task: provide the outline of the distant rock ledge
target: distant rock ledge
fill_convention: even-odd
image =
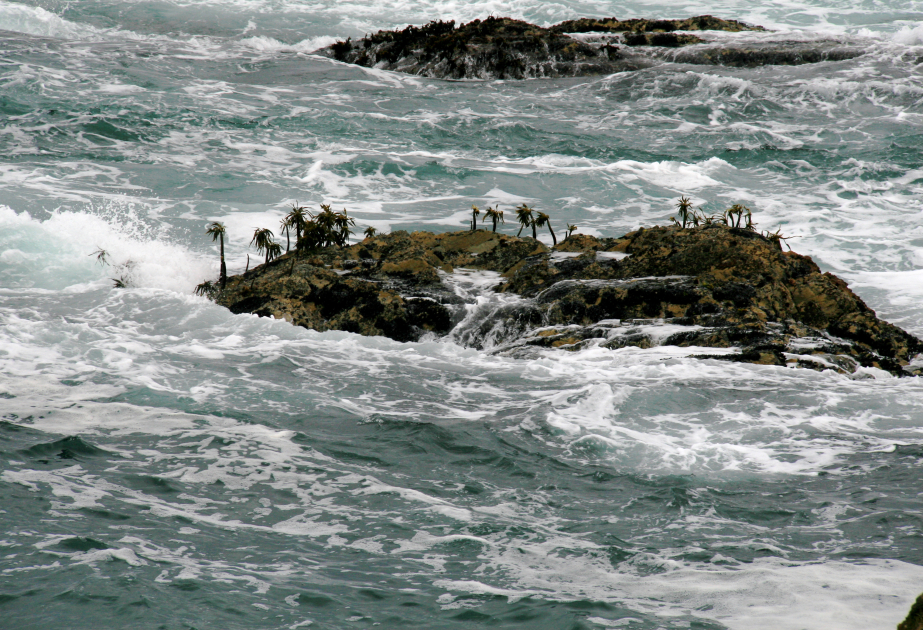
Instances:
[[[911,362],[923,349],[921,340],[882,320],[836,276],[822,272],[809,257],[782,251],[779,243],[750,230],[713,224],[695,228],[655,227],[608,239],[574,234],[551,249],[536,240],[479,230],[438,234],[400,231],[370,238],[349,247],[290,253],[228,280],[216,301],[233,312],[279,318],[317,331],[340,330],[407,341],[449,334],[459,344],[524,357],[539,347],[577,350],[595,345],[611,349],[663,345],[729,349],[725,352],[692,355],[705,358],[856,373],[861,366],[879,368],[898,376],[919,375],[922,369]],[[472,275],[468,270],[479,270],[486,285],[479,295],[461,280]]]
[[[342,62],[440,79],[477,80],[543,78],[596,75],[635,70],[666,61],[685,63],[751,67],[771,64],[790,65],[847,59],[861,55],[862,51],[833,40],[805,42],[791,41],[752,42],[733,46],[710,43],[695,33],[709,31],[765,31],[762,27],[705,15],[681,20],[620,20],[613,18],[571,20],[546,28],[515,19],[491,17],[456,26],[454,21],[436,21],[420,27],[410,26],[400,30],[380,31],[357,40],[339,41],[315,52]]]

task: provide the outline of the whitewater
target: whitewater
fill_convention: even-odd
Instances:
[[[239,273],[260,259],[248,242],[258,226],[275,230],[292,205],[346,207],[360,230],[463,230],[470,224],[470,205],[531,205],[551,215],[555,229],[609,237],[668,221],[681,194],[710,214],[739,202],[751,208],[759,228],[792,236],[787,245],[843,279],[884,319],[923,337],[923,2],[818,0],[648,2],[503,0],[342,2],[290,0],[0,0],[0,625],[4,628],[220,628],[224,629],[465,628],[796,630],[894,628],[923,589],[923,381],[864,369],[852,375],[690,358],[705,350],[673,347],[531,351],[513,356],[467,343],[464,333],[414,343],[297,328],[281,320],[234,314],[192,291],[218,274],[218,252],[205,230],[212,220],[226,224],[228,273]],[[738,68],[667,63],[610,76],[522,81],[442,81],[346,65],[311,53],[341,38],[436,20],[509,16],[544,25],[579,17],[686,17],[703,14],[763,25],[772,33],[713,33],[716,42],[833,41],[864,50],[856,59],[805,65]],[[503,298],[489,293],[493,277],[461,271],[449,281],[485,309]]]

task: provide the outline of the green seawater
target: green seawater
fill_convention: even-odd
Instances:
[[[869,369],[852,375],[694,359],[686,348],[543,350],[524,356],[466,347],[461,336],[407,344],[337,332],[317,333],[277,321],[232,313],[192,294],[195,285],[218,274],[217,248],[203,232],[211,220],[226,223],[228,271],[238,273],[261,258],[248,244],[256,227],[276,228],[291,205],[346,207],[361,229],[458,231],[469,226],[471,206],[529,204],[551,215],[555,229],[609,236],[668,221],[681,194],[710,214],[740,202],[751,208],[759,229],[783,230],[791,247],[845,280],[881,317],[923,336],[923,4],[821,2],[616,5],[610,2],[332,3],[248,0],[196,2],[0,2],[0,627],[226,629],[461,628],[811,630],[895,627],[923,587],[923,530],[919,475],[923,452],[923,384]],[[310,54],[334,39],[436,19],[470,20],[494,13],[547,24],[578,16],[681,17],[706,13],[768,26],[771,34],[712,34],[726,46],[775,38],[798,42],[834,39],[867,52],[851,61],[749,69],[669,63],[613,76],[514,82],[448,82],[348,66]],[[454,279],[475,294],[490,278]],[[478,305],[501,299],[481,290]]]

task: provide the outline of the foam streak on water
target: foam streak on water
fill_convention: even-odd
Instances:
[[[412,344],[295,328],[282,321],[232,314],[191,292],[218,272],[217,246],[203,234],[210,220],[226,223],[228,271],[235,274],[258,259],[248,244],[256,227],[274,228],[291,205],[346,207],[362,229],[464,229],[473,203],[510,210],[522,202],[549,213],[559,235],[570,222],[582,233],[611,236],[669,220],[675,200],[684,193],[708,213],[744,202],[762,229],[782,229],[792,247],[843,278],[883,318],[923,335],[923,174],[921,164],[923,3],[852,4],[836,0],[754,3],[612,3],[604,0],[338,3],[249,0],[194,2],[0,2],[0,493],[0,612],[13,628],[225,627],[230,628],[460,627],[798,629],[894,627],[923,583],[923,512],[917,479],[923,451],[923,384],[869,369],[852,375],[689,358],[709,350],[671,347],[567,350],[504,346],[514,331],[494,327],[491,312],[522,307],[521,298],[489,292],[499,276],[459,269],[444,280],[465,303],[452,336]],[[443,82],[342,65],[310,53],[338,38],[428,20],[510,15],[545,25],[579,16],[680,17],[705,13],[762,24],[772,33],[706,34],[717,45],[831,40],[867,51],[851,61],[751,69],[665,63],[637,72],[582,79],[512,82]]]

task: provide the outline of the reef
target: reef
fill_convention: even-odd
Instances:
[[[862,368],[877,368],[899,376],[921,373],[913,358],[923,351],[921,340],[882,320],[836,276],[821,271],[811,258],[783,249],[778,238],[716,223],[692,228],[675,226],[640,229],[615,239],[573,234],[551,249],[537,240],[478,230],[438,234],[400,231],[368,238],[354,245],[293,252],[229,279],[216,301],[233,311],[277,318],[318,331],[341,330],[407,341],[450,335],[458,343],[499,353],[526,355],[540,347],[573,350],[596,346],[612,349],[664,345],[689,347],[694,357],[857,373]],[[484,285],[476,290],[475,276]]]
[[[765,30],[761,27],[705,15],[681,20],[618,19],[614,18],[569,20],[547,28],[510,18],[492,17],[455,26],[455,21],[435,21],[420,27],[410,25],[401,30],[379,31],[356,40],[339,41],[315,52],[342,62],[440,79],[475,80],[543,78],[597,75],[636,70],[667,61],[683,63],[752,67],[770,64],[792,65],[849,59],[863,52],[836,41],[757,41],[735,44],[708,41],[702,37],[708,31],[740,32]]]

